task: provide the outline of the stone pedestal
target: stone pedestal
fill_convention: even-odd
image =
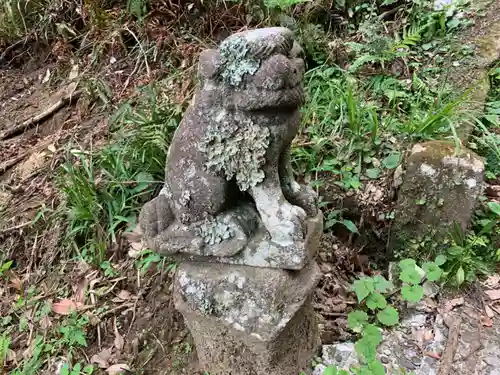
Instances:
[[[315,314],[312,308],[311,297],[321,275],[316,263],[312,262],[300,271],[289,271],[276,269],[206,263],[184,262],[179,268],[176,275],[174,292],[175,306],[183,315],[194,339],[202,369],[212,375],[299,375],[299,371],[307,371],[311,366],[311,362],[320,344]]]
[[[406,172],[395,209],[396,213],[391,233],[390,250],[394,253],[417,258],[424,251],[428,253],[437,252],[450,235],[455,226],[459,227],[462,232],[467,230],[476,205],[477,199],[483,190],[484,164],[480,157],[469,150],[463,148],[458,155],[454,142],[448,141],[431,141],[415,145],[407,162]]]

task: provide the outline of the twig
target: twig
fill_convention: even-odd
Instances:
[[[4,140],[20,133],[50,116],[64,106],[77,99],[81,96],[82,92],[81,90],[78,90],[69,95],[63,97],[51,106],[41,113],[27,120],[8,129],[0,134],[0,140]]]
[[[445,322],[449,329],[448,341],[445,349],[441,358],[440,367],[439,365],[438,375],[449,375],[454,359],[455,353],[457,349],[461,322],[460,318],[454,318],[450,316],[449,320],[445,318]]]
[[[129,32],[136,41],[142,53],[143,54],[147,72],[148,77],[152,76],[151,75],[151,71],[147,60],[147,55],[143,48],[143,47],[135,33],[126,26],[123,28]]]
[[[15,165],[19,162],[23,160],[28,154],[28,152],[25,152],[20,155],[15,157],[0,164],[0,174],[3,173]]]
[[[0,235],[16,230],[24,228],[24,227],[28,226],[33,222],[29,221],[15,226],[3,229],[0,230]]]

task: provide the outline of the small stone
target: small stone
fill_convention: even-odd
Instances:
[[[380,355],[380,361],[384,364],[388,364],[390,361],[390,359],[386,356],[382,355],[381,357]]]

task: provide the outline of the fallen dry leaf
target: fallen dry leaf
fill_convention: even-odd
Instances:
[[[483,283],[485,286],[491,287],[489,288],[497,286],[500,282],[500,275],[496,274],[494,274],[489,276],[488,277]]]
[[[95,363],[101,368],[105,369],[109,367],[109,361],[111,357],[111,351],[110,349],[106,349],[104,350],[103,350],[99,353],[91,357],[91,363]]]
[[[494,301],[500,299],[500,289],[495,289],[497,290],[491,290],[485,291],[489,298]]]
[[[494,313],[490,306],[486,305],[485,306],[485,311],[486,315],[490,318],[493,318],[494,317]]]
[[[82,277],[78,283],[76,288],[75,295],[75,302],[78,303],[84,304],[85,300],[85,294],[88,284],[88,280],[86,277]]]
[[[52,304],[52,311],[57,314],[62,315],[70,315],[72,312],[82,308],[83,304],[73,301],[69,299],[64,299],[60,301]]]
[[[130,292],[129,292],[126,290],[121,290],[117,296],[120,299],[126,301],[124,300],[129,300],[131,296]]]
[[[431,352],[425,352],[424,355],[435,359],[441,359],[441,356],[439,354]]]
[[[120,334],[117,328],[116,322],[116,318],[115,317],[114,324],[114,331],[115,335],[114,344],[117,349],[120,350],[123,348],[124,344],[124,340],[122,336]]]
[[[492,325],[493,323],[491,318],[487,316],[482,315],[480,319],[481,324],[486,327],[492,327]]]
[[[444,311],[445,313],[449,312],[454,308],[457,306],[463,305],[464,303],[464,298],[462,297],[458,297],[460,298],[453,299],[446,302],[444,307]]]
[[[48,316],[44,315],[46,316],[42,316],[42,318],[40,318],[39,324],[41,329],[44,330],[45,330],[51,327],[52,325],[51,319]]]
[[[22,286],[22,282],[18,276],[11,270],[7,273],[9,280],[9,281],[12,287],[18,291],[22,291],[23,287]]]
[[[130,367],[128,365],[124,364],[116,364],[107,368],[106,371],[109,375],[117,375],[124,374],[124,371],[130,371]]]
[[[431,331],[433,330],[427,329],[429,330],[425,330],[423,338],[424,342],[428,341],[433,340],[434,336],[433,332]]]

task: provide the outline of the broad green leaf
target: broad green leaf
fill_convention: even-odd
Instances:
[[[378,344],[369,336],[364,336],[355,343],[355,349],[358,356],[359,357],[365,360],[365,363],[376,359],[376,352]]]
[[[358,310],[357,310],[350,312],[348,315],[348,328],[358,333],[362,331],[368,320],[368,316],[365,312]]]
[[[401,273],[399,277],[401,281],[411,284],[419,284],[421,280],[421,277],[416,268],[404,268]]]
[[[342,222],[343,224],[350,232],[355,233],[359,233],[356,225],[350,220],[344,219]]]
[[[363,301],[369,294],[373,292],[375,288],[373,279],[366,277],[364,277],[357,280],[353,283],[353,287],[352,289],[356,294],[359,303]]]
[[[383,293],[393,288],[394,287],[392,282],[385,279],[386,278],[380,275],[377,275],[373,277],[375,290],[378,292]]]
[[[338,370],[336,366],[328,366],[323,373],[323,375],[338,375]]]
[[[456,276],[457,284],[459,285],[463,284],[463,283],[465,279],[465,274],[464,270],[462,266],[460,266],[460,267],[457,271]]]
[[[418,285],[404,285],[401,290],[401,294],[403,299],[410,302],[414,302],[414,303],[418,302],[423,298],[424,294],[424,290],[422,286]]]
[[[442,274],[442,271],[440,267],[434,262],[425,262],[422,267],[426,273],[426,278],[430,281],[435,281],[439,280]]]
[[[367,177],[369,177],[371,179],[377,179],[379,177],[380,173],[380,169],[378,168],[370,168],[372,169],[367,169],[366,172]]]
[[[397,167],[400,163],[401,159],[401,154],[400,152],[396,152],[391,154],[382,160],[382,164],[383,164],[385,168],[389,169],[393,169]]]
[[[387,306],[384,310],[378,312],[377,315],[377,319],[383,324],[387,326],[392,326],[396,325],[399,321],[399,316],[398,312],[395,308],[391,306]]]
[[[377,326],[373,324],[366,324],[363,331],[363,337],[374,345],[376,346],[382,342],[383,338],[381,333],[381,329]]]
[[[403,270],[407,268],[412,268],[412,269],[416,267],[416,263],[414,259],[404,259],[399,262],[399,266],[401,270]]]
[[[447,259],[445,255],[438,255],[435,260],[435,263],[439,266],[441,266],[445,264]]]
[[[489,209],[498,216],[500,216],[500,203],[494,202],[489,202],[488,205]]]
[[[373,292],[367,297],[366,302],[366,306],[371,310],[382,309],[386,307],[387,303],[385,297],[379,293],[375,292]]]
[[[385,370],[383,364],[376,360],[368,363],[368,367],[372,374],[375,375],[385,375]]]

